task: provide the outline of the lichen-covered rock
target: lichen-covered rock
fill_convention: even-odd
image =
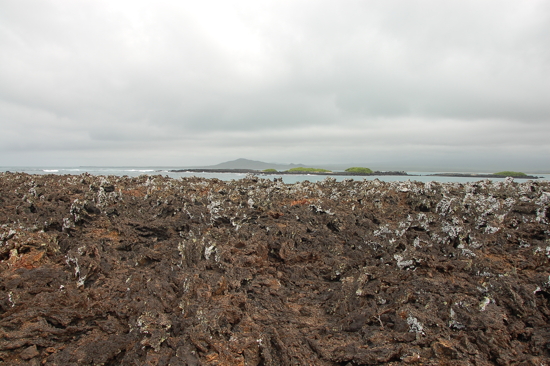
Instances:
[[[423,364],[428,365],[538,365],[550,363],[550,186],[548,182],[481,181],[469,184],[335,180],[330,178],[318,183],[302,182],[291,185],[252,176],[232,182],[197,178],[173,179],[159,176],[119,177],[33,175],[2,173],[0,177],[0,364],[13,365],[290,365],[294,364],[333,365]]]

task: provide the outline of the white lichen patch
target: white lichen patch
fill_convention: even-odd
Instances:
[[[63,220],[62,229],[65,230],[70,229],[75,227],[75,223],[69,218],[63,218]]]
[[[16,234],[17,233],[16,230],[12,229],[11,229],[6,233],[2,233],[0,236],[0,241],[6,241],[12,239]]]
[[[453,329],[457,329],[458,330],[463,329],[466,327],[464,325],[456,320],[456,314],[455,312],[451,307],[450,312],[450,318],[448,324],[449,327]]]
[[[492,225],[487,225],[484,230],[485,233],[488,234],[493,234],[499,231],[500,229],[498,227],[490,226]]]
[[[412,267],[414,264],[414,260],[405,260],[404,257],[398,254],[396,254],[395,253],[394,258],[397,262],[397,266],[401,269]]]
[[[410,316],[407,319],[407,323],[409,326],[409,332],[413,332],[418,334],[425,335],[423,324],[420,323],[416,317]]]
[[[211,245],[205,246],[204,251],[204,258],[207,260],[209,260],[212,253],[215,253],[216,249],[216,244],[214,243],[209,244]]]
[[[87,277],[86,275],[82,275],[81,272],[80,266],[76,257],[72,257],[68,255],[66,257],[66,264],[70,266],[71,266],[71,262],[74,266],[75,276],[77,280],[77,287],[80,287],[84,285]]]
[[[385,238],[386,234],[392,234],[393,232],[393,231],[389,229],[388,225],[386,225],[374,231],[373,235],[376,237],[380,236]]]
[[[440,201],[439,201],[436,207],[436,212],[443,216],[454,213],[453,204],[455,200],[454,198],[448,199],[449,198],[444,198]]]
[[[178,251],[181,258],[181,263],[179,264],[183,265],[183,262],[186,261],[186,243],[183,241],[178,243]]]
[[[8,302],[9,302],[11,307],[15,307],[16,303],[14,299],[14,295],[13,292],[10,291],[8,294]]]
[[[533,252],[535,255],[541,253],[542,253],[548,257],[549,259],[550,257],[550,246],[545,247],[547,248],[543,248],[539,247],[535,248],[534,252]]]
[[[539,198],[535,203],[540,207],[537,208],[536,215],[536,221],[540,223],[547,224],[548,224],[547,215],[548,206],[550,202],[550,193],[548,192],[542,192],[541,196]]]
[[[148,311],[141,314],[137,320],[136,324],[139,329],[140,333],[149,335],[149,337],[144,338],[140,343],[144,346],[150,346],[158,352],[162,343],[168,339],[170,330],[172,326],[170,319],[166,314],[155,311]]]
[[[441,229],[445,233],[451,238],[455,238],[459,236],[459,235],[462,231],[462,227],[460,226],[447,223],[444,223]]]
[[[484,297],[482,301],[481,301],[479,305],[480,311],[485,311],[488,305],[492,302],[495,302],[490,297],[486,296],[487,297]]]
[[[469,257],[476,257],[476,255],[474,252],[467,248],[465,248],[465,245],[461,243],[457,247],[457,249],[460,249],[462,253],[460,253],[464,256]]]

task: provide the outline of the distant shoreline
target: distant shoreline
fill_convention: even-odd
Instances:
[[[176,173],[188,172],[193,173],[245,173],[267,175],[309,175],[332,176],[409,176],[414,177],[419,175],[408,174],[407,172],[401,171],[375,171],[371,173],[334,172],[326,172],[282,171],[273,172],[250,169],[195,169],[179,169],[169,170],[169,172]],[[423,176],[453,177],[474,178],[507,178],[508,176],[504,175],[469,173],[436,173],[434,174],[428,174]],[[539,177],[531,175],[522,176],[511,177],[515,179],[539,179]]]
[[[338,176],[416,176],[414,175],[410,175],[403,171],[376,171],[368,174],[364,173],[338,172],[315,172],[293,171],[292,172],[286,171],[278,171],[274,172],[249,169],[178,169],[176,170],[171,170],[168,172],[179,173],[183,172],[202,173],[246,173],[268,175],[315,175]]]
[[[466,173],[437,173],[435,174],[430,174],[425,176],[429,176],[450,177],[483,178],[505,178],[510,177],[506,175],[488,174]],[[540,178],[536,176],[527,175],[523,176],[509,176],[515,179],[538,179]]]

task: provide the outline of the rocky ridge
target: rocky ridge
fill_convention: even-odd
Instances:
[[[541,365],[550,363],[550,186],[548,182],[482,181],[468,184],[427,182],[336,181],[330,177],[319,183],[302,182],[291,185],[253,176],[230,182],[197,178],[172,179],[160,176],[123,177],[31,175],[3,172],[0,177],[0,363],[12,365],[390,365]]]

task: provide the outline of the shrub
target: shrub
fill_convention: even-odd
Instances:
[[[353,173],[368,174],[372,174],[373,172],[371,169],[363,167],[351,167],[345,170],[347,172]]]
[[[521,177],[526,176],[526,174],[522,172],[506,171],[501,171],[503,172],[493,173],[494,175],[498,175],[510,177]]]
[[[292,168],[286,171],[289,172],[300,172],[309,173],[313,172],[318,173],[329,173],[332,171],[328,170],[319,168],[298,167],[295,168]]]
[[[271,168],[267,169],[265,169],[261,172],[265,172],[268,173],[266,172],[272,173],[279,172],[275,169]]]

